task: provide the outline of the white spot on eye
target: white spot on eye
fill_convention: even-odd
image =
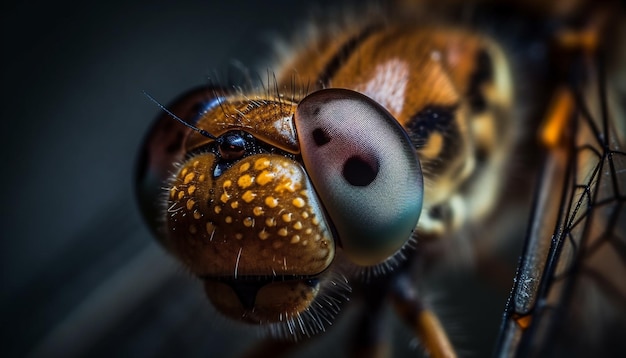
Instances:
[[[406,89],[409,79],[410,67],[407,62],[395,58],[376,66],[373,77],[363,84],[357,87],[356,90],[363,93],[382,105],[393,114],[396,118],[402,111],[405,100]]]

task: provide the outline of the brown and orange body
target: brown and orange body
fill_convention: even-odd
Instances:
[[[521,123],[520,112],[540,114],[548,100],[541,97],[560,85],[558,80],[538,80],[550,66],[546,63],[526,77],[516,71],[521,60],[509,54],[496,35],[479,31],[479,26],[441,24],[409,6],[367,16],[328,31],[321,30],[303,41],[273,69],[274,81],[262,89],[230,90],[217,86],[197,89],[181,97],[158,119],[146,141],[137,183],[143,213],[159,240],[191,273],[203,280],[208,298],[219,311],[232,319],[263,326],[280,338],[316,335],[329,327],[354,287],[365,292],[367,305],[360,317],[366,323],[356,332],[364,343],[356,351],[373,355],[386,353],[373,326],[385,303],[391,303],[433,356],[455,356],[454,349],[436,315],[428,308],[412,283],[424,269],[425,245],[467,235],[473,227],[488,227],[487,221],[504,201],[501,197],[522,144],[521,127],[539,123],[540,117]],[[541,28],[532,33],[526,52],[540,48],[532,64],[546,62],[550,40]],[[523,80],[537,92],[522,95],[518,83]],[[530,111],[524,108],[529,97],[540,98]],[[536,148],[525,151],[526,158],[538,152]],[[529,187],[516,195],[531,193]]]

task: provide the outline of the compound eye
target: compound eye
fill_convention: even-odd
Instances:
[[[234,160],[242,158],[244,156],[246,149],[246,139],[239,133],[227,133],[217,138],[218,144],[218,148],[221,158],[227,160]]]
[[[397,252],[408,240],[416,226],[421,211],[423,194],[423,178],[418,158],[409,137],[393,116],[380,105],[365,95],[347,89],[325,89],[310,94],[299,103],[294,117],[303,160],[308,173],[338,233],[340,241],[346,255],[356,264],[366,266],[382,263]]]

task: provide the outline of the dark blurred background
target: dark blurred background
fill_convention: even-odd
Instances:
[[[238,61],[251,68],[272,58],[271,40],[276,36],[288,40],[295,29],[325,5],[275,1],[210,2],[212,1],[101,1],[97,2],[49,1],[2,2],[1,127],[1,154],[4,171],[0,178],[3,191],[1,210],[1,349],[3,357],[150,356],[230,356],[242,352],[256,336],[215,316],[205,298],[200,284],[189,276],[153,241],[140,219],[134,199],[132,177],[137,150],[146,129],[159,111],[142,93],[143,89],[165,103],[191,87],[227,78],[229,69]],[[504,301],[497,297],[492,316],[477,315],[478,321],[464,317],[475,325],[483,320],[490,333],[480,344],[489,347],[495,335]],[[337,345],[330,339],[331,354],[341,354]],[[461,284],[457,290],[461,296],[471,295]]]

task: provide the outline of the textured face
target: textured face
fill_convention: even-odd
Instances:
[[[324,305],[336,305],[328,296],[342,284],[333,280],[338,277],[333,265],[369,266],[382,263],[399,251],[411,237],[421,211],[422,183],[420,165],[409,139],[395,119],[381,106],[364,95],[348,90],[323,90],[310,94],[297,104],[268,98],[246,101],[237,96],[216,96],[215,92],[202,101],[200,116],[188,122],[215,136],[211,137],[188,130],[171,138],[167,159],[181,164],[169,167],[148,166],[143,186],[154,186],[153,177],[168,178],[167,171],[176,173],[166,181],[167,197],[160,210],[165,223],[157,232],[165,246],[193,273],[203,279],[208,297],[221,312],[235,319],[256,323],[280,322],[321,310]],[[152,136],[155,148],[167,141],[167,133]],[[164,162],[157,152],[150,151],[152,162]],[[189,98],[196,101],[203,96],[196,95]]]
[[[320,205],[303,169],[299,164],[282,156],[267,154],[253,155],[240,160],[218,177],[212,175],[214,165],[217,159],[214,154],[207,153],[192,157],[182,167],[171,184],[168,209],[168,226],[177,255],[199,276],[223,277],[285,275],[309,276],[317,274],[327,268],[334,256],[334,242],[327,224],[320,209]]]

